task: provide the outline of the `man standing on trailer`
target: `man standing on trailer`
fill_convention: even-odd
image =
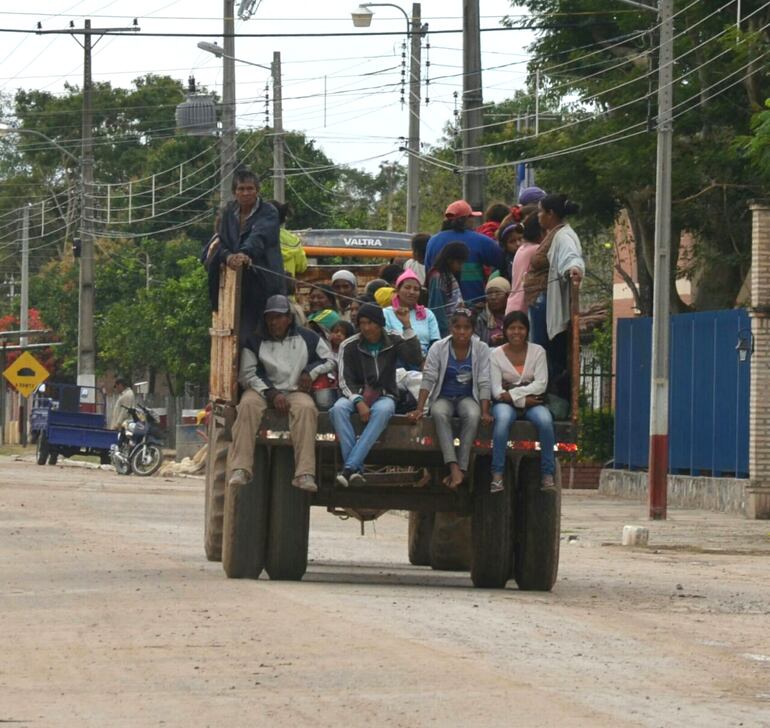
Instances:
[[[220,212],[216,233],[203,251],[202,260],[208,269],[209,279],[209,293],[212,310],[216,311],[218,306],[220,265],[225,264],[232,269],[244,268],[241,287],[240,340],[242,344],[252,334],[262,317],[267,299],[272,295],[285,294],[286,290],[283,261],[280,244],[280,227],[279,214],[275,207],[260,198],[259,180],[253,172],[240,168],[233,175],[232,189],[235,199],[224,205]]]

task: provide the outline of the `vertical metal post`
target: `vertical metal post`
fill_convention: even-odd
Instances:
[[[90,218],[93,213],[92,189],[93,183],[93,147],[92,70],[91,66],[92,46],[91,21],[86,19],[83,38],[84,60],[82,126],[81,183],[81,251],[79,277],[79,314],[77,383],[81,386],[95,387],[94,302],[94,238]]]
[[[671,215],[671,176],[673,121],[672,112],[674,50],[673,45],[673,0],[659,0],[660,48],[659,58],[656,192],[654,282],[653,301],[649,471],[649,517],[654,520],[665,519],[667,515],[669,356],[670,298],[671,265],[670,257]]]
[[[183,166],[184,165],[180,164],[179,169],[179,194],[181,195],[183,192]]]
[[[420,149],[420,105],[421,45],[421,3],[412,3],[411,32],[409,104],[409,124],[407,176],[407,202],[406,231],[412,234],[417,233],[419,228],[419,201]]]
[[[29,330],[29,323],[28,319],[29,307],[29,230],[30,210],[28,205],[25,205],[22,213],[22,246],[21,269],[21,286],[20,315],[19,320],[20,324],[19,328],[23,331]],[[20,346],[27,346],[27,336],[20,336]]]
[[[45,209],[46,203],[44,199],[41,203],[41,238],[45,233]]]
[[[284,138],[282,116],[282,92],[281,69],[281,57],[280,52],[274,52],[271,67],[273,83],[273,189],[274,199],[280,202],[285,202],[285,172],[284,149]]]
[[[479,0],[463,0],[463,169],[463,197],[474,210],[484,210],[484,189],[485,173],[480,168],[483,163],[482,151],[478,148],[483,124],[482,99],[482,91]]]
[[[131,223],[132,221],[132,183],[133,182],[129,181],[128,188],[128,222]]]
[[[538,68],[535,73],[535,87],[534,91],[535,109],[535,135],[537,136],[539,133],[539,110],[540,100],[539,96],[540,80],[540,71]]]
[[[151,178],[151,217],[155,217],[156,209],[155,202],[156,204],[156,178],[154,173]]]
[[[107,203],[106,202],[107,209],[107,223],[110,223],[111,219],[111,186],[108,182],[107,187],[107,197],[106,195]]]
[[[235,87],[234,0],[224,0],[223,7],[224,24],[223,29],[223,80],[221,153],[220,204],[225,205],[231,198],[231,180],[235,164],[236,149],[235,132],[235,106],[236,102]]]

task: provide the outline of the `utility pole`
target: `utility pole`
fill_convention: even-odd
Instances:
[[[484,195],[485,175],[482,169],[483,161],[482,151],[478,149],[483,125],[480,32],[479,0],[463,0],[463,169],[463,197],[473,209],[479,211],[484,209]]]
[[[657,150],[653,310],[649,465],[648,472],[649,494],[649,517],[654,520],[666,519],[667,514],[669,359],[670,293],[671,270],[670,253],[671,221],[671,187],[673,120],[672,112],[674,47],[673,0],[660,0],[658,6],[660,34],[657,135]]]
[[[409,108],[409,125],[407,179],[407,202],[406,231],[411,234],[417,233],[419,229],[419,216],[420,196],[419,187],[420,165],[420,121],[421,39],[421,3],[412,3],[411,30]]]
[[[224,20],[223,31],[223,82],[222,115],[220,203],[223,207],[231,198],[232,175],[234,171],[236,159],[236,127],[235,122],[236,112],[234,24],[234,0],[224,0],[223,15]]]
[[[90,19],[86,19],[82,45],[84,52],[82,127],[81,138],[82,142],[81,161],[81,214],[80,221],[81,253],[79,271],[79,307],[77,384],[81,386],[95,387],[94,284],[94,237],[90,219],[95,214],[92,196],[93,189],[93,112],[92,89],[92,32]]]
[[[281,52],[274,52],[271,67],[273,83],[273,190],[274,199],[282,203],[285,202],[285,172],[284,149],[284,135],[282,114]]]
[[[25,204],[22,214],[22,247],[21,270],[21,282],[20,323],[19,327],[23,332],[29,329],[28,315],[29,307],[29,217],[30,213],[29,206]],[[20,337],[20,346],[27,346],[27,337],[25,335]]]
[[[93,196],[93,135],[92,68],[92,49],[95,44],[92,40],[93,35],[101,37],[105,33],[140,32],[136,19],[131,27],[92,28],[90,19],[86,19],[82,30],[77,29],[37,30],[37,35],[58,34],[69,34],[80,44],[84,52],[83,93],[80,172],[80,228],[81,248],[79,278],[78,354],[77,367],[77,382],[79,386],[95,387],[94,293],[94,235],[91,220],[96,211]],[[78,161],[74,155],[49,138],[49,141],[74,160]],[[87,402],[93,403],[93,389]],[[83,36],[82,44],[77,38],[78,34]]]

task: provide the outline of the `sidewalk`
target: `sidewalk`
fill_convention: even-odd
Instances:
[[[669,509],[667,521],[649,521],[647,505],[632,501],[622,500],[600,495],[594,491],[563,491],[562,510],[562,531],[563,543],[569,543],[570,536],[578,543],[586,545],[620,545],[624,524],[648,527],[650,534],[648,550],[663,549],[725,553],[770,554],[770,520],[748,520],[741,516],[702,510]]]

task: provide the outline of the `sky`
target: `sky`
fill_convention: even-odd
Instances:
[[[278,38],[235,38],[235,58],[269,66],[275,50],[282,54],[284,128],[306,132],[336,162],[375,171],[382,161],[406,161],[397,138],[408,134],[408,109],[400,104],[401,35],[364,37],[353,26],[350,14],[359,0],[261,0],[253,17],[247,21],[236,20],[236,33],[356,33],[348,37]],[[2,0],[0,28],[34,29],[39,21],[48,30],[67,28],[71,19],[78,27],[90,16],[93,27],[129,27],[136,16],[142,32],[130,37],[104,37],[93,51],[93,79],[128,88],[133,79],[150,72],[186,80],[192,73],[198,83],[221,92],[222,60],[197,48],[197,41],[221,42],[223,2],[219,0]],[[0,92],[13,94],[19,87],[63,93],[65,83],[82,86],[83,52],[71,35],[21,35],[5,33],[0,54]],[[429,145],[438,141],[455,108],[454,92],[462,93],[462,34],[430,35],[430,69],[426,69],[427,49],[423,47],[423,77],[430,74],[429,103],[421,105],[421,142]],[[524,85],[531,32],[496,31],[481,33],[484,102],[506,99]],[[265,87],[269,71],[237,62],[236,69],[237,126],[259,128],[265,124]],[[422,0],[422,19],[433,30],[462,29],[462,0]],[[481,28],[499,28],[503,15],[522,12],[511,8],[509,0],[480,0]],[[374,7],[371,31],[405,31],[405,16],[393,7]],[[200,33],[202,37],[180,38],[141,37],[145,33]],[[410,14],[411,2],[397,2]]]

